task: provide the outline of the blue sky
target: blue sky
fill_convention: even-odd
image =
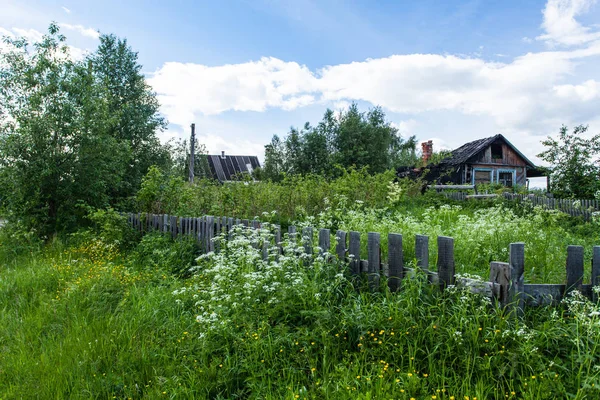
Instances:
[[[52,20],[61,24],[76,56],[97,46],[97,31],[125,37],[137,52],[149,82],[158,93],[163,112],[172,124],[161,136],[165,140],[187,134],[189,124],[195,121],[200,138],[210,151],[261,155],[273,134],[285,135],[290,127],[317,122],[328,107],[339,111],[355,100],[363,109],[379,104],[404,136],[415,134],[419,140],[433,139],[435,148],[454,148],[470,140],[502,133],[535,162],[541,149],[540,139],[557,132],[561,125],[590,124],[590,134],[600,131],[600,4],[595,0],[499,1],[402,1],[278,0],[186,1],[1,1],[0,34],[23,35],[36,39]]]

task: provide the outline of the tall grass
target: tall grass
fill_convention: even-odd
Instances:
[[[453,289],[441,293],[420,276],[405,280],[399,294],[359,291],[339,264],[330,262],[326,254],[309,263],[300,245],[285,241],[286,255],[263,260],[256,243],[271,237],[265,231],[258,233],[238,228],[233,240],[221,242],[222,252],[201,257],[187,276],[181,272],[189,268],[189,261],[196,251],[185,239],[174,242],[155,234],[144,237],[133,249],[122,251],[113,243],[94,238],[67,245],[58,241],[41,250],[11,259],[2,258],[0,294],[0,390],[3,398],[166,398],[369,399],[398,398],[402,399],[599,398],[600,306],[575,295],[557,309],[529,309],[523,319],[507,318],[482,297]]]

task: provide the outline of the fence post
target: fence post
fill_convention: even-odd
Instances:
[[[282,249],[281,240],[281,229],[280,225],[274,225],[274,244],[276,248],[277,246],[277,257],[283,253]]]
[[[566,294],[573,290],[580,290],[583,280],[584,254],[584,250],[583,246],[577,246],[571,245],[567,247],[567,252],[566,271],[567,275]]]
[[[349,238],[349,248],[350,266],[350,270],[352,275],[360,275],[360,233],[355,231],[351,231]]]
[[[511,299],[509,294],[512,281],[511,272],[511,267],[509,263],[491,261],[490,264],[490,282],[497,283],[500,285],[500,292],[498,301],[501,307],[504,307],[508,305]]]
[[[508,301],[513,310],[516,311],[516,315],[522,316],[524,311],[524,264],[525,254],[524,249],[525,245],[521,242],[517,243],[511,243],[509,249],[509,260],[511,271],[511,282],[508,295]]]
[[[429,276],[429,237],[424,235],[416,235],[415,240],[415,258],[417,262],[416,267],[421,269],[423,271]]]
[[[598,294],[593,290],[595,286],[600,286],[600,246],[593,246],[592,271],[591,277],[592,293],[592,297],[595,303],[598,299]]]
[[[438,257],[437,264],[440,289],[443,290],[448,286],[454,284],[455,265],[454,258],[454,239],[450,237],[438,236]]]
[[[312,257],[313,251],[313,228],[311,227],[305,227],[304,229],[303,227],[302,238],[305,253],[311,255]]]
[[[289,226],[288,227],[288,234],[290,241],[294,242],[295,244],[296,240],[296,227],[295,225],[291,225]]]
[[[344,231],[338,230],[336,234],[337,243],[336,246],[336,253],[339,260],[339,261],[344,262],[346,258],[346,232]]]
[[[381,259],[380,238],[380,234],[375,232],[369,232],[368,235],[367,247],[368,251],[368,276],[369,286],[372,292],[379,288],[380,274]]]
[[[320,229],[319,232],[319,240],[320,254],[322,257],[325,253],[329,252],[331,246],[330,239],[330,230],[328,229]]]
[[[400,288],[403,277],[403,259],[402,236],[401,234],[390,233],[388,236],[388,260],[389,268],[388,287],[391,292],[395,292]]]

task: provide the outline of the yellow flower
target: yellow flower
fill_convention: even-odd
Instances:
[[[436,398],[437,400],[437,396],[436,395],[432,395],[431,398],[435,400]]]
[[[406,374],[409,376],[407,377],[412,377],[413,374],[411,373]]]

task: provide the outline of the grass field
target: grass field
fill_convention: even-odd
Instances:
[[[339,266],[318,259],[306,267],[302,254],[265,262],[253,247],[251,233],[241,230],[231,242],[221,244],[226,251],[194,261],[198,253],[193,242],[182,240],[175,242],[154,233],[123,247],[123,240],[111,240],[105,230],[97,235],[83,234],[36,249],[21,248],[17,254],[6,235],[2,241],[0,278],[0,398],[39,398],[48,399],[81,398],[300,399],[438,399],[563,398],[592,399],[600,397],[600,306],[575,297],[557,309],[529,309],[522,320],[507,318],[485,299],[453,289],[441,294],[421,277],[404,281],[402,292],[372,294],[357,290]],[[361,221],[369,212],[358,210]],[[288,254],[297,246],[288,242]]]

